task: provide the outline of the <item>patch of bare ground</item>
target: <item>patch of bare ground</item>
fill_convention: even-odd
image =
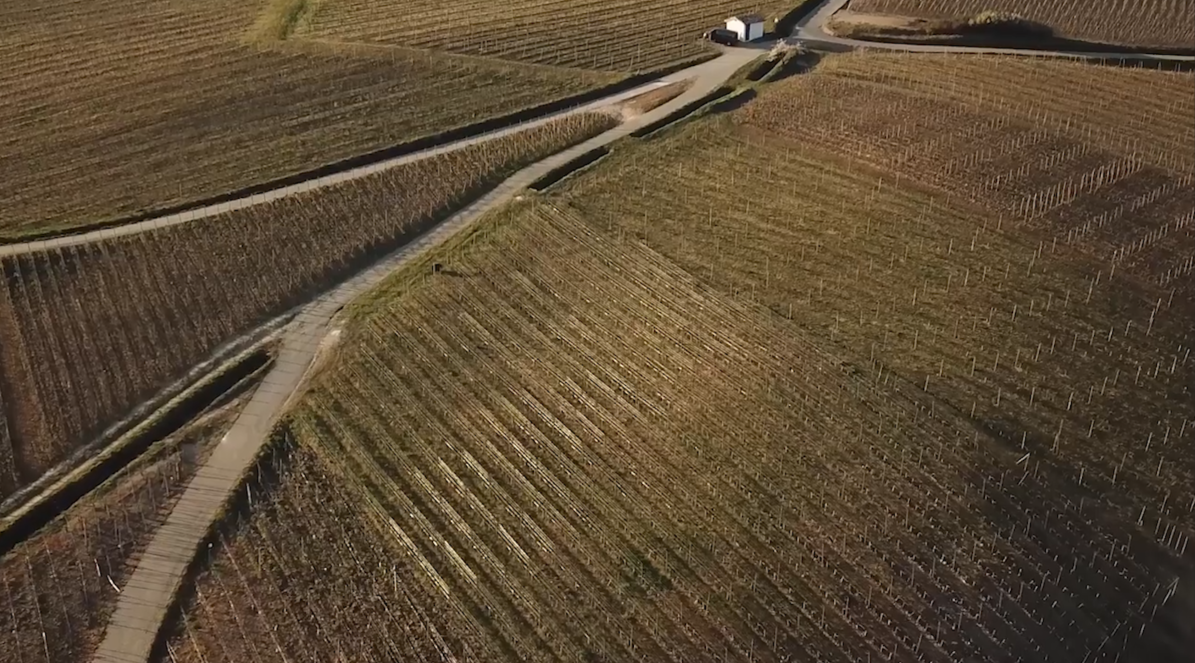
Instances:
[[[920,32],[919,28],[924,28],[925,20],[907,17],[882,14],[871,14],[846,10],[835,13],[826,29],[832,34],[847,37],[857,36],[859,30],[874,29],[901,32],[905,31],[914,32]]]

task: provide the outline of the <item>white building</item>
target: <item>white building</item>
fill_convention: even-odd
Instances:
[[[740,41],[747,42],[762,38],[764,34],[764,16],[754,13],[730,17],[725,22],[726,29],[735,33]]]

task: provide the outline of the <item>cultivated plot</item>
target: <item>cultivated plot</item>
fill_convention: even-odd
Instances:
[[[1151,47],[1181,47],[1195,49],[1195,3],[1190,0],[1138,0],[1131,2],[1104,0],[1097,2],[1039,2],[1035,0],[851,0],[850,9],[854,11],[933,19],[968,20],[986,13],[1012,14],[1051,28],[1058,36],[1112,44]]]
[[[741,114],[745,128],[757,127],[892,174],[885,181],[898,184],[924,183],[991,211],[1016,226],[1040,231],[1039,239],[1074,247],[1109,262],[1104,271],[1127,270],[1159,286],[1173,287],[1190,295],[1189,275],[1195,250],[1192,225],[1195,157],[1195,75],[1094,66],[1084,64],[968,56],[865,54],[830,58],[812,75],[788,82],[784,93],[771,95]]]
[[[35,5],[6,3],[0,10],[0,55],[7,65],[0,77],[0,201],[0,238],[86,225],[220,194],[585,91],[615,80],[608,76],[527,68],[485,60],[422,52],[346,53],[329,48],[247,41],[259,4],[221,0],[196,4],[161,0],[125,0],[100,4],[69,0],[53,0]]]
[[[118,595],[157,525],[168,515],[171,507],[231,420],[230,413],[224,409],[153,447],[147,454],[35,535],[5,552],[0,565],[0,590],[5,608],[0,611],[0,661],[19,662],[73,663],[88,660],[98,643]]]
[[[917,77],[868,80],[860,72],[884,70],[885,62],[830,58],[816,72],[775,84],[736,112],[704,119],[616,152],[555,191],[507,210],[441,260],[446,271],[399,281],[357,309],[338,362],[324,374],[288,421],[296,480],[276,489],[297,507],[262,509],[224,534],[229,555],[217,554],[176,627],[171,650],[186,660],[419,657],[489,660],[1075,660],[1166,660],[1189,634],[1194,413],[1190,290],[1156,267],[1193,244],[1181,204],[1183,167],[1170,137],[1127,150],[1135,125],[1104,124],[1102,111],[1073,108],[1057,123],[1030,125],[1012,100],[994,104],[981,84],[943,76],[941,111],[924,107]],[[370,630],[411,635],[362,643],[357,629],[323,606],[351,595],[378,596]],[[1081,99],[1065,70],[1028,70],[1058,81],[1058,99]],[[311,599],[288,607],[268,592],[295,583]],[[344,597],[311,579],[313,567],[353,588]],[[345,522],[329,535],[310,535],[312,520]],[[1131,239],[1139,232],[1165,235],[1164,249]],[[215,638],[233,622],[245,630],[242,641]],[[268,560],[245,563],[269,535]],[[1015,178],[1025,166],[1057,177]],[[933,167],[946,154],[961,162]]]
[[[339,363],[309,397],[293,423],[301,455],[317,458],[338,505],[358,505],[351,521],[370,523],[369,530],[325,538],[301,535],[291,510],[271,510],[233,536],[233,555],[204,577],[171,649],[199,660],[233,660],[249,648],[264,660],[274,658],[254,634],[286,629],[282,656],[344,653],[363,661],[397,644],[382,638],[358,650],[353,629],[320,608],[333,600],[318,588],[304,605],[284,607],[268,591],[310,572],[300,560],[328,559],[333,574],[359,575],[353,564],[333,565],[334,547],[367,548],[373,536],[400,553],[377,578],[390,610],[372,613],[374,632],[400,633],[423,620],[419,649],[482,660],[704,660],[719,652],[734,659],[774,652],[817,652],[827,660],[849,660],[912,646],[882,624],[884,619],[908,620],[881,590],[898,571],[849,569],[844,559],[883,558],[873,531],[844,529],[872,500],[911,499],[917,490],[902,483],[882,498],[865,477],[884,461],[918,473],[913,440],[933,439],[954,455],[961,429],[923,413],[916,394],[903,395],[848,370],[766,311],[712,290],[644,246],[610,239],[569,212],[544,205],[509,223],[518,224],[475,258],[452,264],[454,274],[380,307],[350,338]],[[246,574],[243,552],[266,531],[278,531],[269,564]],[[244,642],[216,641],[214,624],[237,622],[247,631]],[[872,429],[909,447],[877,449],[868,442]],[[946,539],[918,543],[912,536],[901,543],[927,552]],[[321,638],[298,626],[309,620],[327,624]],[[235,582],[233,563],[244,578],[265,577],[269,582]],[[949,478],[961,499],[967,479]],[[303,547],[287,564],[281,551]],[[841,573],[857,580],[854,587],[840,585]],[[893,528],[906,516],[890,515]]]
[[[579,69],[624,72],[645,71],[708,54],[709,47],[700,43],[700,36],[732,14],[743,12],[765,12],[776,18],[800,3],[771,0],[753,3],[736,0],[671,0],[649,2],[645,0],[608,0],[581,2],[550,0],[453,0],[445,1],[417,0],[399,6],[377,0],[324,0],[312,4],[294,36],[324,41],[373,43],[429,49]]]
[[[0,289],[0,438],[0,497],[38,477],[221,347],[394,248],[522,167],[615,125],[613,115],[597,113],[576,115],[345,183],[180,225],[66,249],[18,255],[0,261],[5,278]]]

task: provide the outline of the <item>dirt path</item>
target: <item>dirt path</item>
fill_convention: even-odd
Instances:
[[[692,85],[682,94],[654,110],[635,117],[602,134],[519,171],[483,197],[366,270],[310,303],[295,319],[284,334],[278,359],[240,415],[194,478],[167,519],[158,529],[122,592],[93,661],[105,663],[139,663],[146,662],[183,577],[202,542],[267,439],[270,429],[297,391],[324,338],[335,312],[353,299],[378,284],[391,273],[413,261],[474,222],[480,215],[505,203],[537,179],[590,150],[611,143],[709,93],[726,81],[734,72],[762,53],[753,49],[730,49],[721,57],[670,76],[659,82],[594,103],[592,109],[610,104],[664,83],[691,78]]]

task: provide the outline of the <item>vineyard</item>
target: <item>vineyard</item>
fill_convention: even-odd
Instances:
[[[6,66],[0,77],[0,149],[6,157],[0,161],[0,237],[82,225],[222,193],[578,93],[615,80],[610,76],[532,68],[426,52],[342,53],[321,49],[244,44],[242,35],[254,21],[257,4],[225,0],[184,4],[171,0],[124,0],[99,4],[73,0],[0,5],[0,54]]]
[[[74,663],[87,660],[103,631],[117,595],[156,525],[169,513],[169,506],[182,492],[190,478],[230,420],[227,409],[155,447],[134,466],[116,476],[96,493],[79,503],[35,537],[19,544],[0,559],[0,590],[3,594],[0,613],[0,659],[7,663]]]
[[[417,0],[399,6],[377,0],[325,0],[313,5],[295,36],[316,40],[396,45],[577,69],[617,72],[640,72],[699,57],[711,51],[699,41],[702,34],[736,13],[754,11],[778,17],[800,3],[773,0],[753,3],[737,0],[606,0],[581,2],[554,0],[451,0],[447,1]]]
[[[5,278],[0,297],[0,415],[1,498],[36,478],[220,347],[400,244],[521,167],[612,126],[616,120],[608,114],[581,114],[330,187],[189,223],[71,248],[7,257],[1,264]]]
[[[404,282],[365,305],[338,358],[293,414],[291,467],[269,503],[227,529],[171,637],[168,661],[401,660],[1086,661],[1176,661],[1191,636],[1190,535],[1195,495],[1195,366],[1189,359],[1195,292],[1172,271],[1174,257],[1191,251],[1189,164],[1178,150],[1186,134],[1166,123],[1190,111],[1165,91],[1189,85],[1189,77],[1132,72],[1154,94],[1110,123],[1078,82],[1087,70],[1025,64],[1021,80],[993,95],[990,60],[829,56],[815,72],[776,83],[740,110],[703,119],[614,153],[554,193],[510,208],[446,260],[454,274]],[[1159,112],[1157,136],[1140,135],[1136,116]],[[1050,84],[1049,103],[1032,108],[1022,96]],[[944,101],[926,108],[923,88],[936,79]],[[348,624],[345,616],[363,596],[371,602]],[[281,600],[283,588],[301,587],[301,601]]]
[[[1191,227],[1195,195],[1195,76],[1181,74],[1041,61],[1005,61],[984,57],[877,55],[832,57],[812,76],[801,78],[742,113],[743,124],[836,154],[891,174],[883,180],[889,185],[907,185],[914,180],[991,211],[1015,226],[1038,231],[1038,239],[1084,251],[1095,259],[1108,261],[1107,271],[1125,270],[1164,289],[1175,288],[1193,297],[1189,277],[1195,252],[1195,228]]]
[[[851,0],[850,9],[854,11],[932,19],[969,19],[990,11],[1010,13],[1053,28],[1055,34],[1070,38],[1114,44],[1160,47],[1183,47],[1195,50],[1195,3],[1190,0],[1137,0],[1130,2],[1103,0],[1099,2],[1040,2],[1036,0]]]

